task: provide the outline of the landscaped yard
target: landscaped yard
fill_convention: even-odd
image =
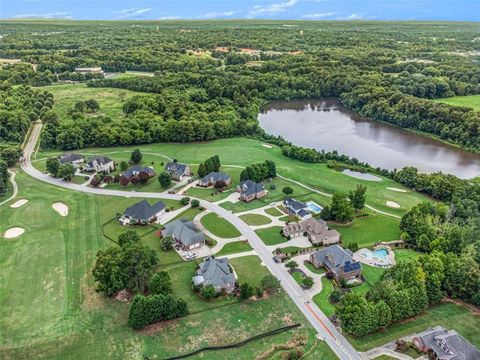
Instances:
[[[423,331],[430,327],[440,325],[450,329],[454,329],[473,344],[478,347],[480,346],[480,336],[478,336],[478,330],[480,326],[480,316],[473,314],[470,310],[463,306],[450,303],[443,303],[428,309],[420,315],[408,320],[403,321],[390,326],[385,331],[372,334],[359,338],[348,336],[349,341],[360,351],[366,351],[391,341],[407,335]]]
[[[240,181],[240,173],[243,170],[235,167],[222,166],[220,170],[228,174],[232,179],[232,184],[225,190],[219,193],[218,189],[213,187],[207,188],[196,186],[191,187],[186,191],[186,195],[203,199],[214,202],[224,199],[236,191],[236,187]]]
[[[367,217],[355,219],[351,225],[346,226],[334,224],[330,224],[328,225],[340,232],[342,236],[342,241],[345,245],[351,242],[356,242],[360,248],[365,247],[371,247],[376,243],[382,241],[400,240],[400,231],[399,226],[400,220],[390,217],[380,215],[369,212],[369,216]]]
[[[279,209],[275,207],[271,207],[264,210],[264,211],[268,214],[272,216],[279,217],[277,216],[282,216],[284,213],[279,210]]]
[[[271,223],[272,221],[269,217],[257,214],[246,214],[239,217],[248,224],[253,226],[264,225]]]
[[[133,199],[120,197],[98,196],[70,191],[34,180],[20,172],[17,177],[20,198],[29,199],[29,203],[17,209],[9,208],[9,203],[0,208],[0,233],[12,226],[22,226],[26,232],[17,239],[0,239],[0,271],[2,275],[0,286],[0,357],[6,359],[44,358],[53,359],[143,358],[162,358],[188,352],[204,346],[232,343],[292,323],[300,322],[304,327],[254,342],[237,349],[205,353],[203,359],[233,358],[243,360],[259,356],[274,345],[289,343],[295,337],[304,334],[308,342],[302,349],[313,359],[336,359],[326,345],[315,338],[315,333],[301,313],[286,295],[272,296],[265,300],[240,303],[236,300],[225,306],[214,308],[218,303],[201,304],[193,300],[189,291],[191,273],[194,269],[194,263],[179,262],[175,252],[159,253],[161,268],[170,263],[168,267],[175,278],[176,291],[192,301],[192,309],[212,308],[165,324],[161,330],[150,334],[134,331],[127,327],[128,304],[107,298],[95,292],[91,269],[97,250],[116,245],[102,236],[102,224]],[[69,205],[69,215],[61,218],[50,206],[57,200]],[[141,241],[158,250],[158,238],[152,233],[142,237]],[[249,272],[243,273],[240,266],[241,276],[254,276]],[[221,338],[207,334],[222,334]]]
[[[252,250],[252,248],[247,241],[236,241],[235,242],[231,242],[224,245],[219,252],[215,254],[217,257],[225,255],[239,253],[248,251]]]
[[[328,301],[329,297],[333,290],[333,286],[331,282],[324,276],[322,279],[322,291],[318,294],[313,297],[313,300],[318,307],[328,316],[332,316],[335,312],[335,307]]]
[[[209,231],[213,234],[219,237],[224,238],[232,238],[239,237],[241,234],[233,225],[223,218],[219,216],[215,213],[209,213],[200,219],[201,224],[205,227],[205,229]]]
[[[261,288],[261,282],[264,276],[270,274],[270,273],[266,267],[262,265],[259,257],[255,255],[245,256],[231,259],[230,263],[235,270],[238,277],[237,281],[240,283],[246,282],[255,287]]]
[[[288,241],[287,238],[281,235],[280,232],[283,228],[279,226],[274,226],[272,227],[255,230],[257,234],[262,240],[266,245],[276,245]]]
[[[386,269],[366,265],[362,263],[362,274],[365,279],[365,281],[362,285],[352,288],[352,291],[364,293],[368,292],[368,290],[380,280],[382,276]]]
[[[414,259],[419,257],[423,255],[422,254],[411,249],[394,249],[396,263],[404,260]]]

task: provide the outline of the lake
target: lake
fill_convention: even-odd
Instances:
[[[390,170],[399,169],[405,166],[414,166],[421,172],[429,173],[439,171],[456,175],[461,178],[471,178],[480,175],[480,155],[471,153],[431,138],[410,132],[390,125],[363,118],[357,113],[343,107],[337,99],[322,99],[320,100],[298,100],[287,102],[272,102],[263,107],[258,117],[260,126],[268,133],[274,135],[279,135],[296,145],[319,150],[331,151],[336,150],[340,153],[366,162],[375,167],[385,168]]]

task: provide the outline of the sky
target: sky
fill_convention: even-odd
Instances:
[[[94,0],[0,0],[0,19],[21,18],[54,18],[88,20],[163,20],[186,19],[269,19],[328,20],[438,20],[461,21],[480,21],[480,0]]]

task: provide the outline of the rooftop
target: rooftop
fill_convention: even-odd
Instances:
[[[159,201],[151,206],[148,201],[144,199],[128,208],[125,210],[124,215],[139,220],[148,220],[154,215],[161,211],[165,208],[165,204],[161,201]]]

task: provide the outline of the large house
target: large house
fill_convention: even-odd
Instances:
[[[323,267],[328,271],[332,273],[337,281],[346,280],[357,278],[361,275],[362,268],[360,262],[355,261],[352,256],[352,252],[348,249],[344,249],[337,244],[329,246],[317,251],[310,256],[310,260],[314,267],[318,268]]]
[[[123,225],[143,225],[151,223],[157,221],[164,212],[165,210],[165,205],[162,201],[158,201],[158,202],[152,205],[145,199],[127,208],[121,216],[119,220]]]
[[[193,284],[196,286],[206,286],[211,285],[215,288],[216,292],[224,291],[228,293],[234,292],[236,279],[233,271],[229,264],[228,258],[224,258],[218,259],[213,256],[211,256],[204,259],[204,261],[200,264],[196,274],[192,279]]]
[[[146,166],[148,167],[143,167],[139,165],[134,165],[127,170],[121,173],[122,178],[123,177],[129,178],[137,177],[141,172],[148,174],[149,178],[155,176],[155,172],[153,168]]]
[[[94,156],[90,158],[89,159],[85,165],[84,169],[87,171],[95,171],[100,172],[109,173],[114,170],[115,166],[113,160],[107,157],[103,156]]]
[[[242,182],[237,186],[237,190],[240,194],[240,199],[246,202],[249,202],[256,199],[259,199],[267,195],[264,184],[262,183],[257,183],[251,180],[247,180]]]
[[[179,163],[175,161],[166,164],[165,169],[165,171],[169,172],[173,180],[180,181],[184,178],[192,175],[192,173],[188,165],[186,164]]]
[[[164,230],[163,228],[162,233],[163,237],[172,236],[175,242],[175,246],[179,246],[184,251],[191,250],[205,245],[205,235],[200,231],[196,227],[193,222],[188,220],[184,218],[180,218],[165,225]]]
[[[304,203],[299,201],[292,198],[286,198],[283,202],[283,206],[285,210],[285,211],[288,215],[300,218],[301,220],[305,220],[313,216],[312,215],[307,209],[308,209],[308,205]]]
[[[198,185],[204,187],[214,186],[217,182],[222,181],[224,182],[226,186],[230,185],[232,181],[230,176],[227,174],[223,172],[212,172],[207,175],[201,179],[199,180]]]
[[[73,153],[65,153],[58,157],[59,162],[63,165],[64,164],[71,164],[76,167],[80,166],[80,164],[84,162],[84,157],[81,155]]]
[[[442,360],[480,360],[480,351],[454,330],[450,330],[446,329],[441,326],[437,326],[429,329],[419,334],[416,334],[413,338],[413,344],[421,351],[425,353],[431,352],[435,359]]]
[[[284,236],[293,238],[301,236],[305,234],[312,243],[312,244],[317,245],[323,244],[324,245],[329,245],[334,244],[339,242],[341,236],[339,232],[333,229],[329,229],[325,221],[321,219],[318,220],[312,217],[307,219],[299,222],[293,222],[289,223],[284,226],[283,231]]]

